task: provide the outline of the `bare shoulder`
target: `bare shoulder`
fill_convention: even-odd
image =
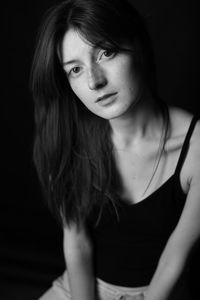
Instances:
[[[182,168],[182,172],[181,176],[186,183],[187,180],[187,186],[189,187],[192,180],[200,180],[200,124],[200,120],[198,120],[193,131],[191,136],[190,141],[188,152]],[[174,107],[170,107],[169,110],[170,121],[171,131],[171,144],[177,144],[182,147],[184,140],[189,128],[191,121],[193,117],[193,114],[180,108]]]
[[[194,115],[191,113],[187,111],[180,108],[174,107],[170,107],[169,110],[170,121],[171,131],[171,136],[172,138],[185,137],[189,128],[191,122]],[[200,118],[195,125],[190,141],[190,150],[192,150],[197,154],[196,152],[200,151]]]
[[[176,151],[174,150],[180,151],[182,147],[184,140],[193,117],[193,115],[189,112],[177,107],[169,107],[169,129],[168,138],[165,147],[167,151]]]
[[[171,131],[171,137],[174,138],[175,138],[182,135],[185,136],[185,134],[186,134],[190,124],[193,117],[193,114],[181,108],[172,106],[173,107],[169,107],[169,112]]]
[[[200,188],[199,181],[200,183],[200,120],[198,120],[194,129],[193,133],[191,137],[189,149],[188,154],[188,168],[190,184],[191,182],[194,184],[196,182]]]

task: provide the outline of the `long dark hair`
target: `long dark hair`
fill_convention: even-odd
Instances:
[[[60,51],[63,38],[67,30],[72,27],[81,33],[90,42],[103,48],[112,48],[119,49],[123,41],[128,41],[133,47],[133,53],[136,66],[151,90],[155,91],[154,63],[150,39],[143,19],[131,4],[124,0],[67,0],[50,9],[45,15],[39,32],[37,45],[33,61],[31,76],[31,85],[35,108],[35,137],[33,158],[49,208],[60,221],[69,224],[73,222],[79,223],[80,220],[86,219],[93,207],[97,204],[101,209],[108,199],[112,200],[108,197],[101,197],[110,190],[113,183],[113,168],[112,145],[110,137],[110,127],[109,122],[91,113],[77,98],[71,89],[60,61]],[[100,187],[100,191],[94,187]]]

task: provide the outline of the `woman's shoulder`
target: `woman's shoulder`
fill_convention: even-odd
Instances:
[[[183,172],[186,171],[187,177],[191,179],[195,173],[199,173],[200,171],[199,163],[200,159],[200,118],[199,118],[196,123],[190,137],[189,144],[188,152],[185,161],[183,168]],[[194,116],[195,115],[181,108],[175,107],[170,107],[169,110],[169,114],[172,131],[172,138],[176,139],[180,138],[182,140],[182,144],[184,141],[190,126],[192,120]]]
[[[189,128],[191,122],[194,116],[192,113],[179,107],[171,106],[169,108],[169,115],[171,131],[171,136],[174,137],[182,135],[184,136],[187,132]],[[197,133],[196,130],[199,131],[200,129],[200,121],[197,121],[194,132],[195,134]]]
[[[170,138],[173,140],[179,138],[184,138],[186,135],[190,126],[192,120],[194,116],[194,114],[184,109],[177,107],[173,106],[169,106],[169,112],[170,132]],[[200,113],[196,123],[191,137],[191,143],[194,144],[192,143],[200,144]]]

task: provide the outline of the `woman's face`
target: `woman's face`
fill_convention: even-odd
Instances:
[[[109,50],[94,47],[81,36],[78,32],[71,28],[67,32],[64,37],[62,45],[62,59],[63,67],[67,75],[71,87],[73,91],[86,107],[95,114],[103,118],[110,120],[120,116],[127,112],[132,105],[137,102],[140,89],[139,76],[135,70],[134,65],[133,57],[130,52],[113,52]]]

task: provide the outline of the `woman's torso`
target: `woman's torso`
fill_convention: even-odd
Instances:
[[[191,149],[184,160],[184,164],[182,164],[186,149],[183,149],[183,143],[191,123],[192,115],[174,109],[170,111],[171,135],[166,144],[165,149],[166,153],[157,170],[154,179],[145,196],[141,197],[144,187],[147,183],[147,178],[151,173],[152,163],[145,167],[145,161],[138,163],[148,176],[137,178],[126,183],[129,188],[129,199],[125,199],[117,194],[117,209],[108,204],[102,213],[100,221],[97,226],[91,226],[91,231],[95,247],[95,265],[97,276],[106,281],[115,284],[123,286],[140,286],[149,284],[151,278],[156,268],[160,256],[168,239],[178,222],[185,203],[189,180],[191,160],[190,155]],[[128,165],[125,157],[121,156],[122,163],[121,175],[125,174],[123,178],[124,182],[130,176],[132,176],[133,164]],[[98,216],[98,211],[95,211],[90,220],[90,224],[94,224]],[[192,137],[190,137],[186,143],[192,143]],[[129,176],[125,176],[127,171]],[[133,189],[134,194],[130,193]]]
[[[164,152],[163,152],[154,176],[152,177],[158,156],[159,140],[149,140],[141,141],[141,143],[132,149],[127,150],[119,149],[115,149],[115,154],[116,162],[123,186],[123,191],[120,195],[120,198],[130,203],[138,203],[150,195],[167,181],[173,174],[178,161],[185,137],[191,121],[192,115],[180,109],[170,108],[169,111],[169,135],[165,145]],[[188,156],[186,161],[185,161],[180,173],[180,181],[182,189],[186,194],[188,190],[189,166],[189,158]],[[152,178],[151,183],[146,191],[145,190]]]

